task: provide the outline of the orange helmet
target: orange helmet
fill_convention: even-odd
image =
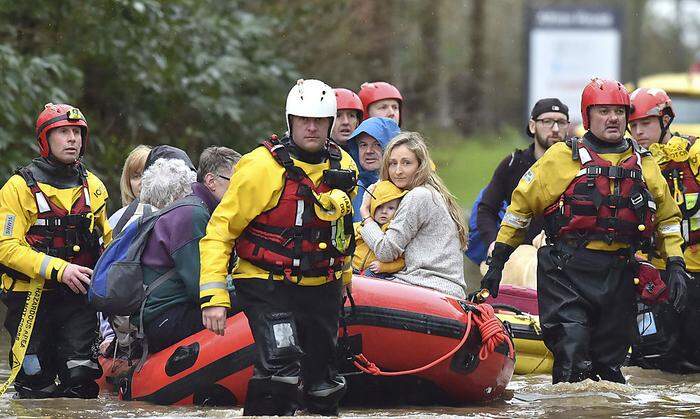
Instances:
[[[77,108],[67,104],[59,104],[47,103],[44,108],[37,118],[35,131],[37,140],[39,144],[40,154],[43,157],[48,157],[50,153],[50,149],[47,137],[48,132],[52,129],[65,126],[77,126],[81,128],[82,146],[79,155],[82,156],[87,145],[88,141],[88,126],[85,118],[81,111]]]
[[[673,119],[675,115],[672,108],[672,102],[669,96],[664,90],[656,88],[638,88],[630,95],[631,105],[631,112],[628,123],[629,122],[651,116],[656,116],[661,117],[666,114],[670,115]]]
[[[394,86],[386,82],[368,82],[362,84],[359,93],[359,97],[362,102],[364,115],[363,119],[369,118],[368,109],[371,104],[381,100],[390,99],[397,100],[399,104],[400,118],[401,114],[402,103],[403,99],[398,89]]]
[[[358,121],[362,120],[364,109],[363,104],[359,96],[352,91],[348,89],[342,88],[334,88],[337,104],[337,110],[356,110],[358,113]]]
[[[624,106],[629,115],[630,107],[630,100],[628,92],[622,84],[618,81],[595,78],[585,86],[582,94],[581,105],[582,120],[584,129],[589,129],[589,107],[596,105],[613,105]]]

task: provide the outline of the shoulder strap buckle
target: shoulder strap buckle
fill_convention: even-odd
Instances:
[[[331,141],[327,141],[327,148],[329,157],[330,169],[340,169],[340,164],[342,157],[342,153],[338,145]]]
[[[576,137],[572,137],[571,139],[567,141],[567,145],[569,145],[572,150],[572,160],[576,161],[580,160],[579,151],[579,146],[580,138]]]

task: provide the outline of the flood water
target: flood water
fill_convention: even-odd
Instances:
[[[381,416],[442,417],[473,416],[495,418],[564,417],[700,417],[700,374],[682,376],[635,368],[626,368],[625,375],[629,381],[628,385],[587,381],[582,383],[550,385],[550,377],[546,375],[514,376],[508,388],[505,399],[488,406],[454,407],[408,407],[393,409],[341,409],[341,417],[377,417]],[[152,417],[157,416],[180,417],[233,417],[242,415],[242,409],[158,406],[142,402],[122,402],[114,395],[103,394],[96,400],[53,399],[39,400],[14,400],[12,388],[0,400],[0,417],[81,417],[85,418],[120,417]],[[7,358],[9,347],[9,338],[4,329],[0,339],[0,377],[3,381],[9,373]]]

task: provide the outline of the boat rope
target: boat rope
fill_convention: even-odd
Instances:
[[[38,312],[44,284],[44,278],[36,277],[29,280],[29,287],[22,314],[14,342],[11,349],[11,371],[9,376],[5,382],[0,387],[0,396],[3,395],[14,381],[23,363]]]
[[[467,312],[467,323],[464,335],[458,344],[450,351],[439,358],[422,367],[401,371],[383,371],[361,353],[355,356],[354,364],[359,370],[368,374],[379,376],[398,376],[416,374],[429,369],[451,357],[462,348],[470,336],[472,325],[476,324],[482,336],[482,346],[479,352],[479,359],[483,361],[489,357],[502,342],[507,342],[509,349],[509,357],[514,358],[515,353],[512,341],[503,327],[499,319],[495,315],[493,308],[488,304],[480,304],[473,306]]]

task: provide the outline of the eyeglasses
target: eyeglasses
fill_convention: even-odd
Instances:
[[[553,128],[554,124],[558,124],[557,125],[559,129],[564,129],[568,127],[570,123],[568,120],[558,120],[546,118],[544,119],[537,119],[536,122],[540,122],[547,128]]]
[[[230,177],[222,176],[224,175],[217,174],[217,176],[225,180],[230,181]]]

